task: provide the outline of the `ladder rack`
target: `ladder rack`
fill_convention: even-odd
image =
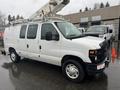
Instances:
[[[44,17],[44,19],[37,18],[35,19],[30,19],[32,20],[28,19],[24,19],[18,20],[11,22],[11,25],[15,25],[24,23],[33,22],[37,22],[35,21],[41,22],[45,22],[53,20],[57,20],[64,21],[66,20],[62,17]]]
[[[49,2],[41,8],[35,13],[30,17],[28,18],[30,19],[22,19],[11,22],[10,25],[13,25],[25,23],[38,21],[45,22],[51,20],[62,20],[63,22],[64,18],[59,16],[60,17],[56,17],[57,14],[56,13],[62,10],[70,1],[71,0],[49,0]]]

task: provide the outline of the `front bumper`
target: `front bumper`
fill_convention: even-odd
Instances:
[[[89,63],[86,64],[86,71],[88,75],[94,75],[98,73],[102,73],[105,69],[107,66],[108,68],[109,63],[110,62],[106,61],[99,64],[95,64]],[[100,66],[101,66],[101,68],[97,68]]]

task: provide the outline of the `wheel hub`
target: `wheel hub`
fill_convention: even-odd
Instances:
[[[79,70],[78,69],[75,65],[72,64],[68,64],[66,68],[66,73],[70,78],[74,79],[78,78],[79,74]]]
[[[13,52],[11,55],[11,59],[15,61],[16,56],[15,55]]]

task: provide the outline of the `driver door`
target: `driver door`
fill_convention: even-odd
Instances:
[[[53,64],[58,64],[58,60],[61,58],[59,58],[60,52],[60,38],[59,41],[52,40],[48,41],[50,40],[46,40],[46,35],[49,31],[50,32],[53,34],[58,34],[57,30],[56,29],[53,24],[49,23],[44,23],[43,25],[42,23],[41,32],[41,38],[39,44],[40,46],[41,44],[41,57],[43,60],[45,62]]]

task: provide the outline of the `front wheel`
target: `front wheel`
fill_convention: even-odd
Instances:
[[[82,82],[83,81],[85,76],[85,72],[84,72],[83,68],[80,63],[74,60],[67,60],[64,64],[63,62],[62,69],[63,73],[67,79],[71,80],[69,81],[78,82]]]
[[[20,56],[16,54],[18,53],[15,52],[15,50],[11,50],[10,53],[10,58],[12,61],[12,62],[16,63],[20,61]]]

